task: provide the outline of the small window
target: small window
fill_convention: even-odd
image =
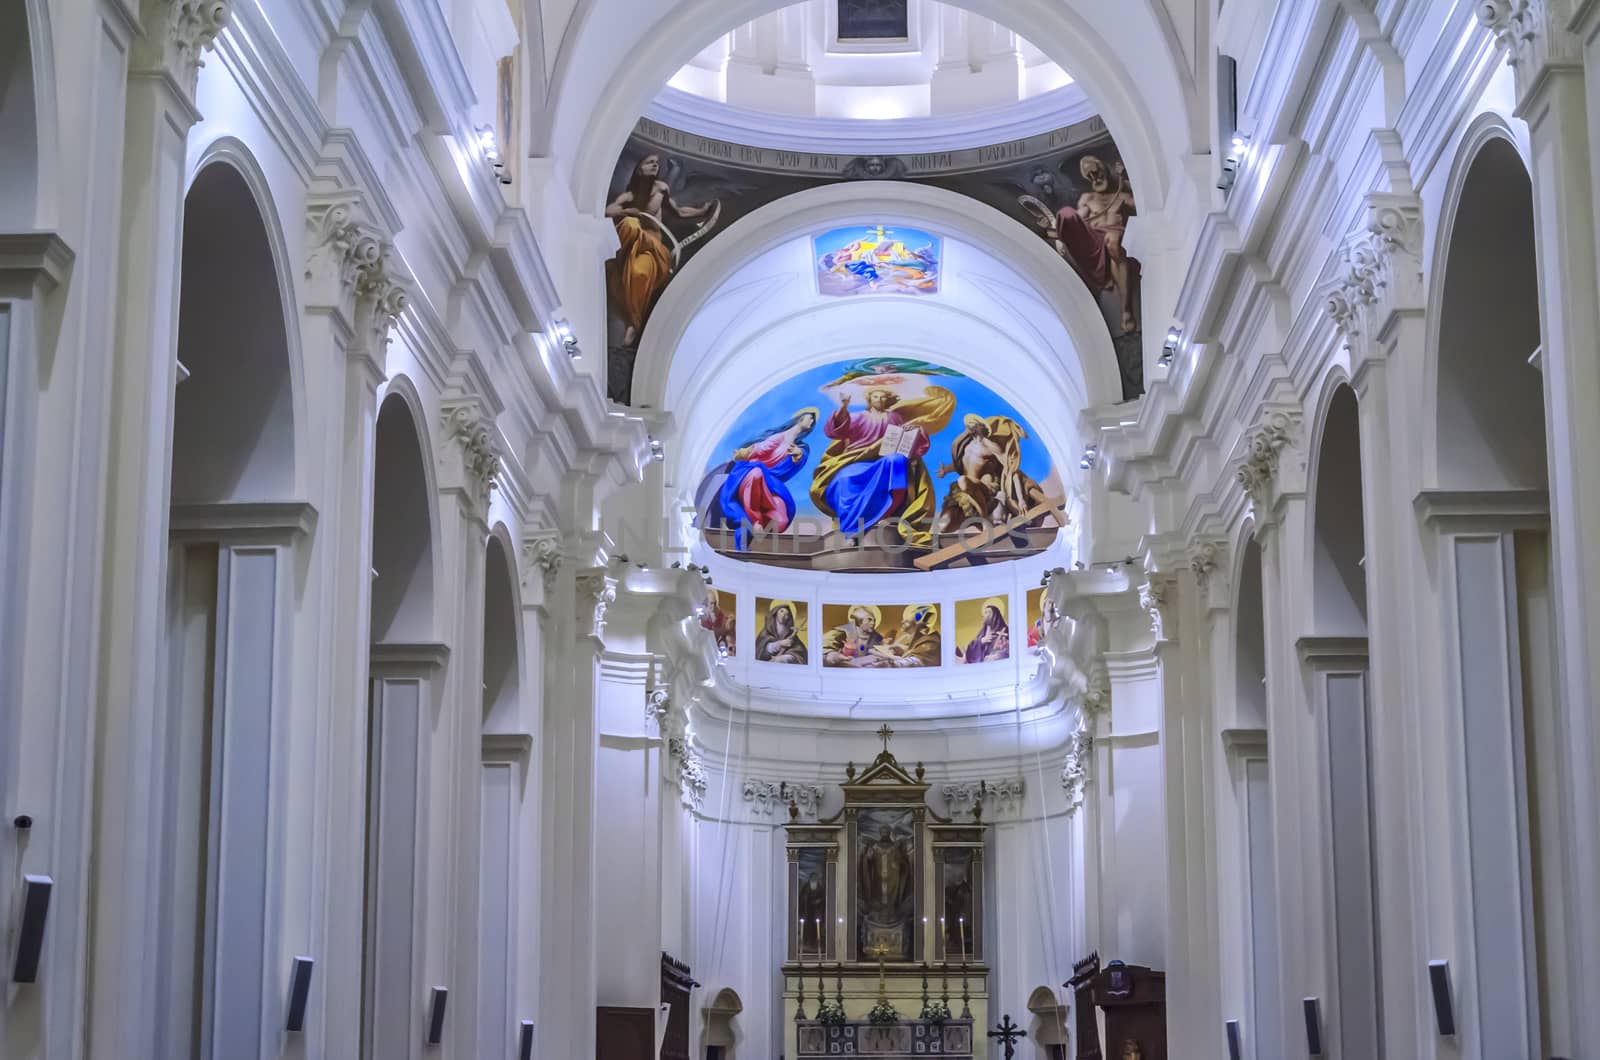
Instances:
[[[863,41],[905,39],[910,36],[908,0],[838,0],[838,40],[843,41]]]

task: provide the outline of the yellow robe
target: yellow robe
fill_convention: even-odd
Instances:
[[[672,253],[654,227],[635,217],[621,217],[614,221],[620,245],[617,255],[608,263],[607,269],[611,300],[626,324],[636,330],[642,330],[656,299],[670,280],[672,268]]]
[[[932,543],[932,528],[937,509],[937,498],[933,481],[921,457],[908,461],[905,502],[896,520],[896,527],[907,544],[917,547],[930,547]],[[823,453],[813,477],[810,496],[819,511],[834,519],[837,527],[837,515],[826,499],[826,488],[842,470],[854,464],[879,459],[880,440],[852,447],[843,439],[837,439]],[[896,405],[904,426],[921,428],[930,438],[944,429],[955,411],[957,399],[949,390],[931,385],[923,397]]]

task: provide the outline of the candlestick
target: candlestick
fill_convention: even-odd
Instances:
[[[967,964],[965,960],[961,961],[962,978],[962,991],[963,1009],[961,1018],[966,1019],[970,1019],[972,1015],[969,1004],[970,996],[967,975]]]
[[[835,1003],[841,1013],[843,1011],[842,998],[842,962],[836,962]]]
[[[807,1018],[805,1011],[805,981],[803,973],[798,978],[798,988],[796,1022],[801,1021]]]

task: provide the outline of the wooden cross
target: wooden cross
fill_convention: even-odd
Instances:
[[[999,1040],[1003,1046],[1006,1060],[1012,1060],[1016,1043],[1018,1039],[1026,1037],[1027,1033],[1012,1023],[1010,1015],[1005,1014],[1002,1023],[996,1030],[988,1032],[988,1037]]]
[[[883,742],[884,746],[884,752],[887,753],[889,740],[894,735],[894,731],[885,723],[877,732],[877,734]]]

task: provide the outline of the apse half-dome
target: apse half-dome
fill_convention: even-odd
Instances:
[[[923,359],[872,355],[820,365],[774,384],[747,404],[715,448],[696,491],[697,524],[707,544],[721,554],[746,561],[813,570],[870,573],[932,570],[985,564],[1034,555],[1050,547],[1065,522],[1065,490],[1047,449],[1018,410],[988,387],[960,371]]]

